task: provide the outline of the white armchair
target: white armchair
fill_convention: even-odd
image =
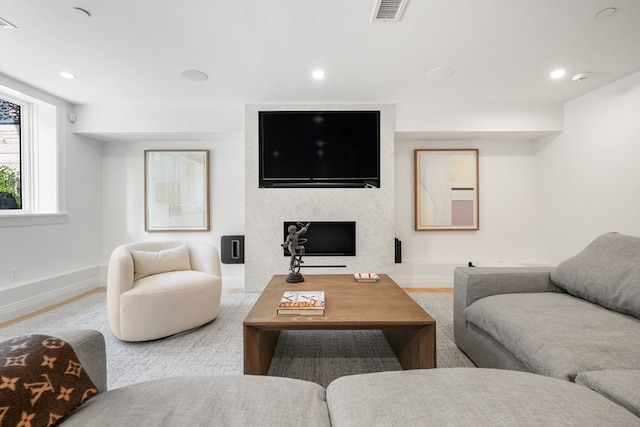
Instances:
[[[126,244],[118,247],[112,253],[109,264],[107,284],[107,302],[109,326],[116,337],[124,341],[143,341],[157,339],[195,328],[215,319],[220,310],[220,300],[222,287],[219,254],[217,249],[209,243],[198,241],[150,241]]]

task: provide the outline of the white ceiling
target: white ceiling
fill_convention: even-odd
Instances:
[[[194,105],[269,103],[561,103],[640,70],[640,0],[410,0],[400,23],[372,23],[370,19],[376,0],[85,0],[67,1],[45,0],[0,0],[0,16],[18,29],[0,29],[0,72],[77,104]],[[210,75],[206,82],[192,82],[180,76],[183,69],[199,69]],[[455,73],[446,80],[431,80],[426,75],[436,67],[454,67]],[[568,76],[553,82],[548,75],[556,67],[566,67]],[[326,77],[322,82],[311,79],[311,72],[317,68],[325,69]],[[618,12],[606,18],[595,18],[599,11],[613,6]],[[572,83],[571,76],[579,72],[590,72],[588,80]],[[89,18],[72,12],[72,7],[82,7],[92,14]],[[58,74],[66,70],[78,76],[75,80],[63,80]]]

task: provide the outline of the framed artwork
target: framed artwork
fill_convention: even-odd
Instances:
[[[157,231],[208,231],[210,227],[209,214],[209,150],[144,150],[145,166],[144,170],[145,180],[145,230],[150,232]]]
[[[460,230],[479,230],[479,194],[478,149],[415,149],[414,153],[415,231]]]

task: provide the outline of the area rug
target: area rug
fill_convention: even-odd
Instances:
[[[175,376],[238,375],[243,374],[242,322],[258,297],[258,293],[223,293],[220,314],[215,320],[199,328],[166,338],[149,342],[131,343],[119,341],[110,331],[107,324],[106,293],[99,292],[10,326],[0,329],[0,341],[16,336],[37,333],[49,334],[61,329],[84,328],[99,330],[105,337],[107,353],[108,388],[111,389],[146,380]],[[283,331],[280,337],[268,375],[304,379],[326,386],[334,379],[345,375],[402,369],[380,331]],[[437,367],[474,367],[472,363],[453,343],[452,308],[452,293],[410,293],[412,297],[437,320]]]

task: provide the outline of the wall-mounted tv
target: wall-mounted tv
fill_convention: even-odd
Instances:
[[[283,243],[288,235],[288,227],[295,224],[299,230],[301,224],[310,224],[306,233],[300,235],[300,239],[307,239],[301,245],[305,247],[305,256],[356,256],[356,221],[336,221],[318,222],[298,221],[287,221],[283,223]],[[284,256],[291,256],[286,247],[284,250]]]
[[[380,188],[380,111],[337,111],[259,111],[259,188],[329,187]]]

